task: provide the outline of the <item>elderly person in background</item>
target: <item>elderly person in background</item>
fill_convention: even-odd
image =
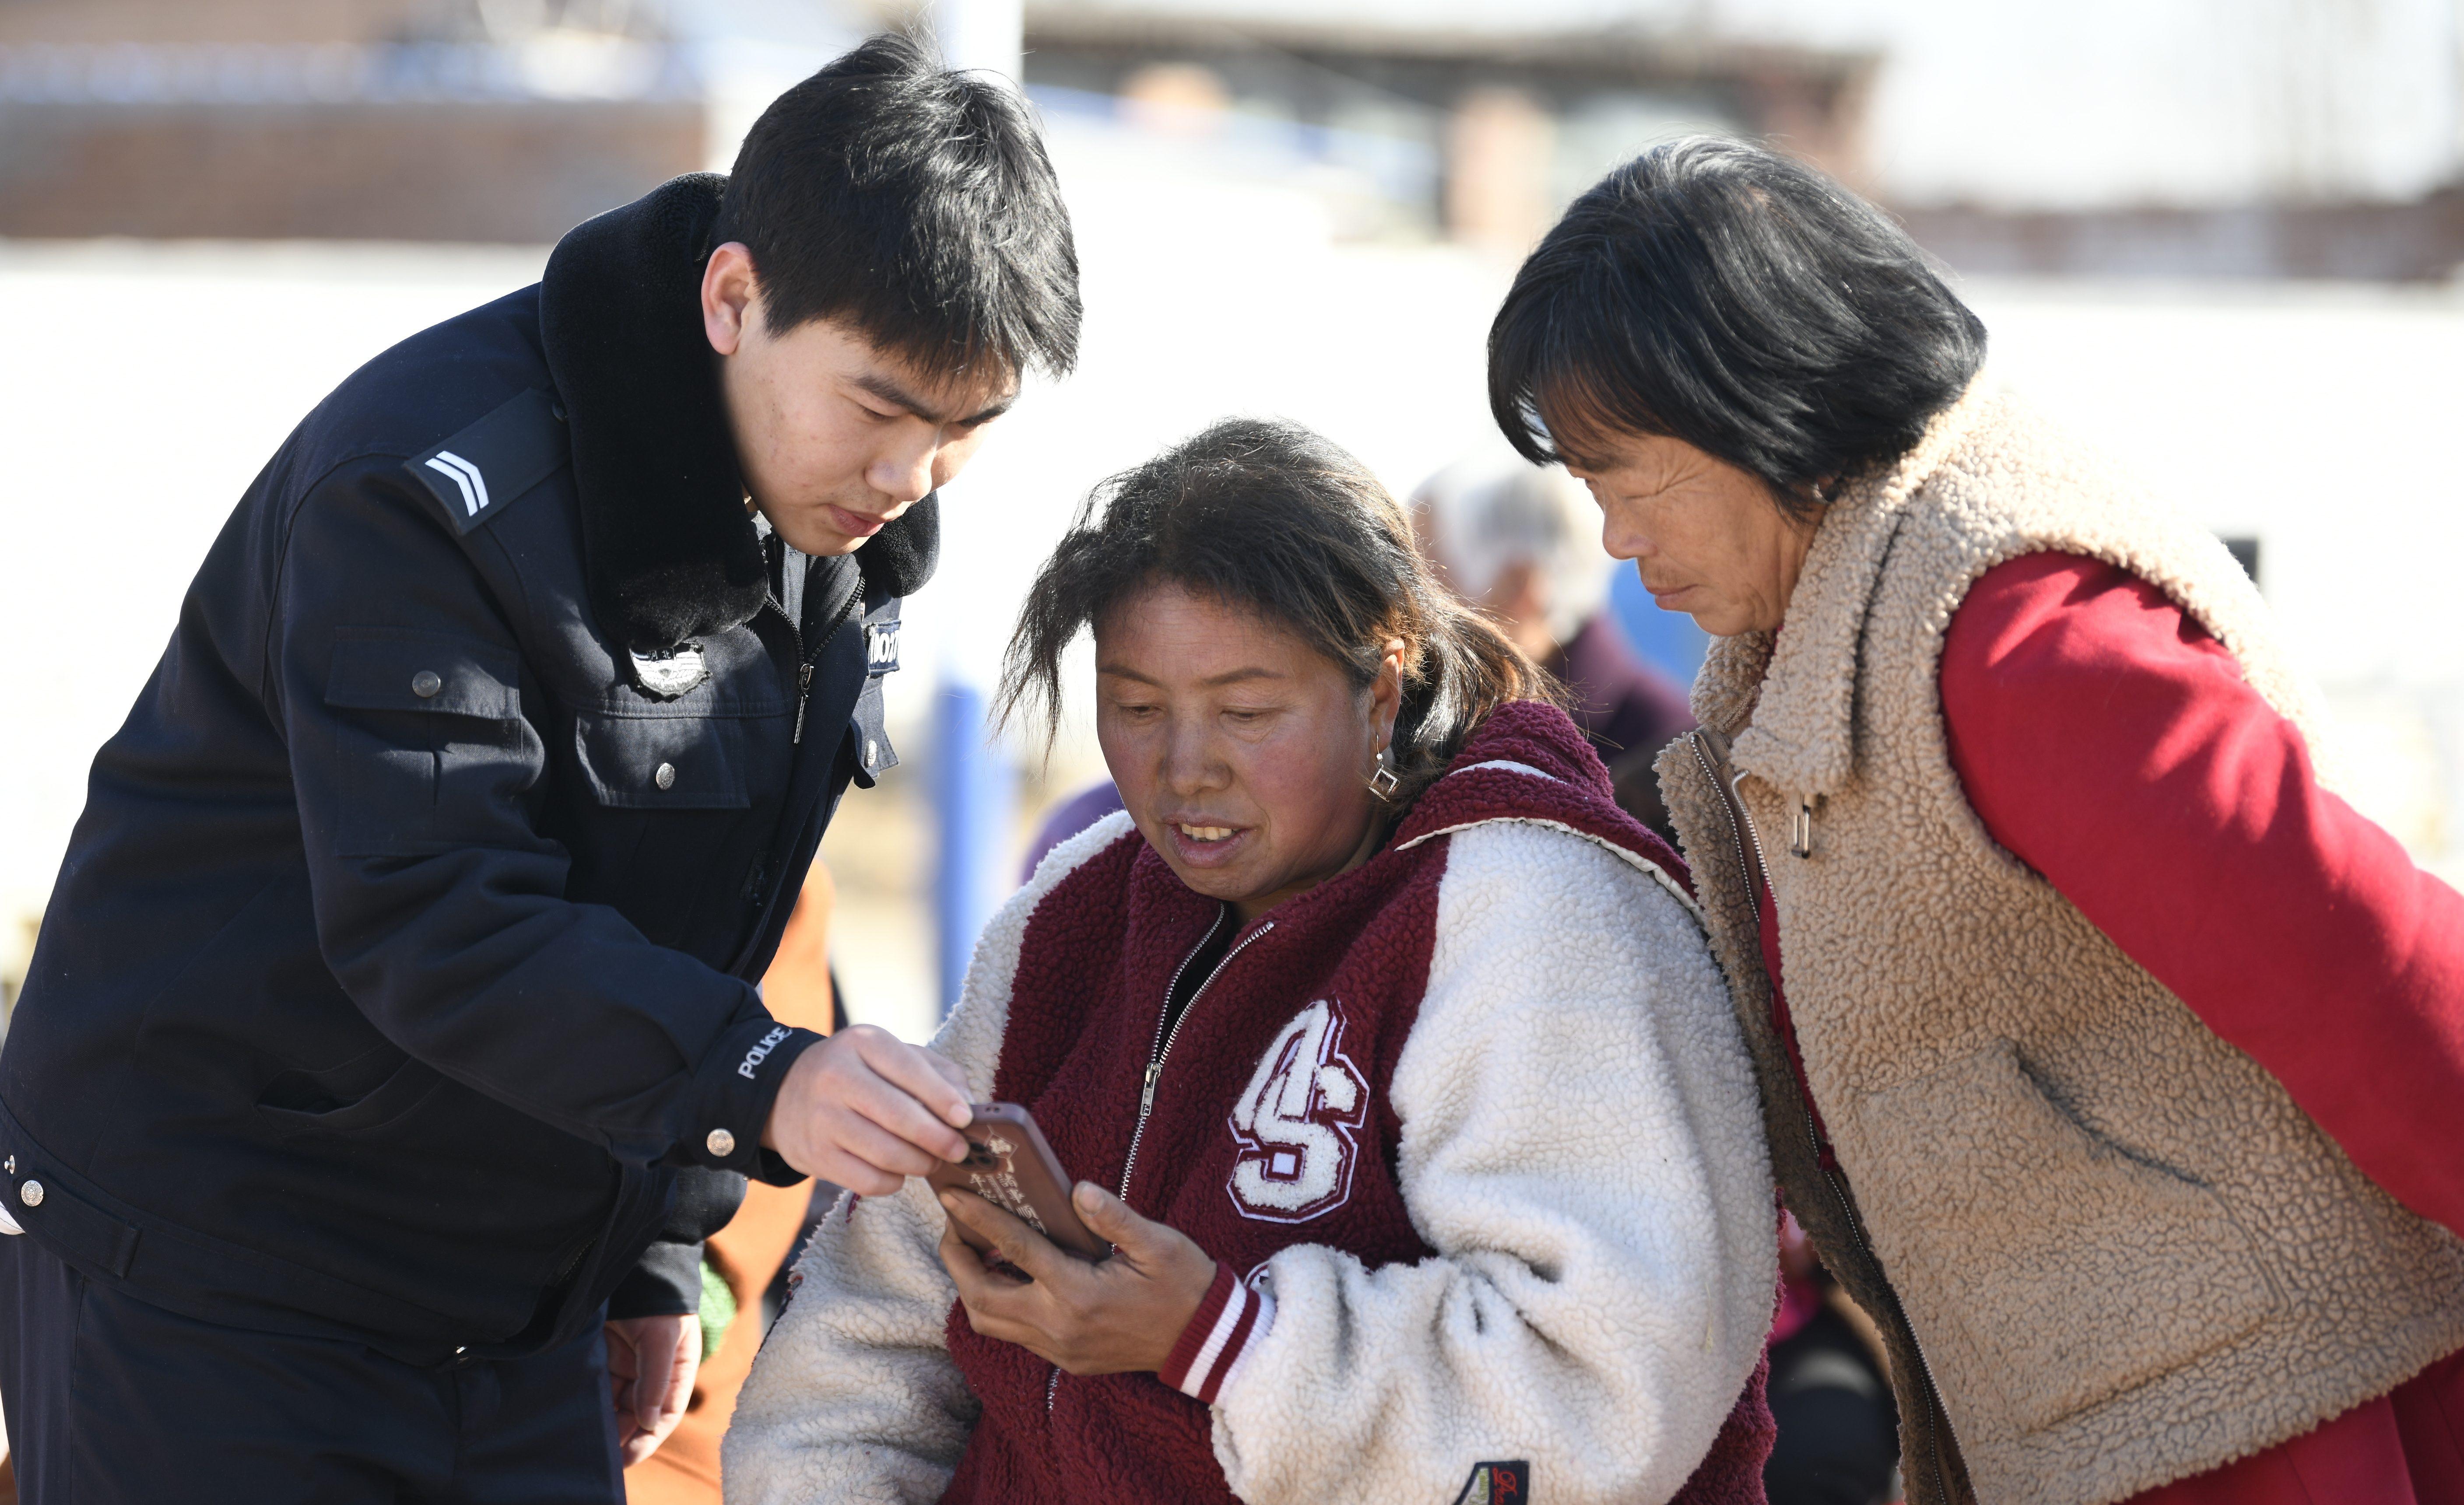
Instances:
[[[1611,773],[1618,805],[1664,838],[1675,839],[1651,764],[1661,749],[1695,724],[1679,687],[1640,660],[1606,608],[1610,575],[1596,544],[1595,512],[1583,485],[1554,467],[1537,469],[1511,453],[1464,459],[1425,480],[1413,497],[1413,527],[1421,549],[1455,594],[1491,619],[1531,660],[1564,684],[1571,695],[1570,712]]]
[[[1491,330],[1491,403],[1509,438],[1533,461],[1563,459],[1598,498],[1610,553],[1634,559],[1655,599],[1719,637],[1693,694],[1703,728],[1666,752],[1659,769],[1760,1070],[1776,1172],[1822,1257],[1882,1327],[1896,1379],[1910,1501],[2464,1501],[2464,903],[2321,782],[2313,719],[2265,606],[2227,552],[2018,402],[1977,382],[1986,334],[1894,225],[1813,170],[1749,145],[1695,140],[1654,149],[1582,196],[1524,266]]]

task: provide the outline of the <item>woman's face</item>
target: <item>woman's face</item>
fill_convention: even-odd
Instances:
[[[1678,438],[1617,432],[1602,438],[1583,435],[1581,458],[1567,454],[1568,469],[1588,485],[1604,513],[1603,545],[1613,556],[1636,560],[1639,576],[1661,609],[1689,613],[1706,632],[1719,636],[1778,629],[1818,523],[1799,523],[1780,512],[1761,479]]]
[[[1248,611],[1160,582],[1117,605],[1095,629],[1099,743],[1120,793],[1142,836],[1191,889],[1234,904],[1243,922],[1366,860],[1378,839],[1382,806],[1366,782],[1390,739],[1397,707],[1401,643],[1392,643],[1378,677],[1366,690],[1355,690],[1341,668],[1287,630]]]

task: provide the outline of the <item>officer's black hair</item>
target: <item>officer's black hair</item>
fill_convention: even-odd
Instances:
[[[1011,379],[1032,368],[1062,376],[1074,365],[1081,317],[1078,271],[1068,216],[1037,129],[1016,91],[985,76],[946,71],[917,38],[894,33],[873,37],[786,92],[766,109],[745,139],[725,189],[712,243],[741,242],[752,256],[763,319],[780,334],[817,319],[841,320],[934,381],[973,373]]]
[[[1096,628],[1152,586],[1165,582],[1251,612],[1291,633],[1340,667],[1357,690],[1366,691],[1379,671],[1388,641],[1403,642],[1402,690],[1392,748],[1399,786],[1389,797],[1399,808],[1438,777],[1470,733],[1499,706],[1514,700],[1558,700],[1554,684],[1495,627],[1444,589],[1416,548],[1408,513],[1356,458],[1313,431],[1291,423],[1237,418],[1221,423],[1094,489],[1032,584],[1006,655],[998,712],[1003,722],[1023,710],[1039,712],[1048,737],[1059,729],[1061,657],[1082,629]]]
[[[1760,478],[1784,513],[1809,513],[1815,484],[1868,474],[1913,447],[1929,418],[1958,399],[1985,359],[1986,329],[1940,279],[1901,227],[1817,170],[1759,145],[1698,136],[1659,146],[1616,169],[1573,203],[1521,268],[1488,335],[1488,385],[1492,416],[1520,453],[1541,465],[1619,431],[1677,437]]]

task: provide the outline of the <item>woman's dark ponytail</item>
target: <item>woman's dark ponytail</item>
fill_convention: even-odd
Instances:
[[[1395,769],[1400,783],[1392,799],[1405,805],[1441,775],[1474,730],[1498,707],[1516,700],[1554,699],[1554,686],[1498,628],[1449,593],[1423,567],[1414,582],[1421,629],[1419,673],[1407,676],[1394,741]]]

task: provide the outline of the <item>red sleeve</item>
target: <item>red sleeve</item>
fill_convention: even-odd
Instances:
[[[2223,1037],[2265,1067],[2361,1168],[2417,1213],[2464,1231],[2464,897],[2418,869],[2396,840],[2318,785],[2299,732],[2244,683],[2233,656],[2157,590],[2118,568],[2072,556],[2041,553],[2006,562],[1979,579],[1949,626],[1940,676],[1951,760],[1976,811],[1994,839],[2033,867]]]

